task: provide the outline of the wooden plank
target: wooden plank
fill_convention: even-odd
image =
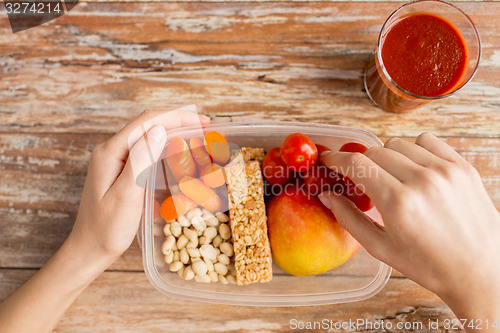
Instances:
[[[214,306],[209,304],[182,300],[169,297],[158,292],[151,286],[143,273],[107,272],[99,277],[76,301],[61,320],[55,332],[197,332],[291,332],[290,322],[293,318],[300,322],[329,320],[342,322],[359,319],[396,326],[398,322],[422,323],[424,329],[406,330],[404,332],[446,332],[443,328],[444,320],[455,318],[448,307],[435,295],[405,278],[392,278],[379,294],[367,300],[358,302],[334,305],[298,307],[249,307],[218,305]],[[32,271],[0,269],[0,300],[4,299],[33,273]],[[434,321],[439,320],[440,325],[438,330],[426,330],[429,320]],[[380,329],[367,329],[366,332],[381,332]],[[353,332],[352,328],[341,331]],[[305,330],[309,332],[318,330]]]
[[[0,205],[0,267],[38,268],[57,250],[69,233],[76,217],[80,197],[92,148],[97,143],[105,139],[109,135],[79,134],[9,134],[5,133],[0,135]],[[500,146],[497,139],[479,138],[449,138],[445,140],[461,153],[478,168],[488,191],[496,205],[500,210]],[[142,270],[142,257],[136,241],[131,248],[109,269],[116,270]],[[388,138],[382,137],[384,141]]]
[[[379,135],[416,135],[425,129],[447,136],[471,136],[498,137],[500,133],[500,59],[497,47],[500,43],[500,24],[496,17],[500,4],[490,2],[486,7],[467,2],[459,4],[478,24],[483,43],[483,61],[474,81],[453,97],[435,103],[408,115],[391,114],[374,107],[363,92],[362,73],[375,44],[379,30],[386,17],[402,3],[373,3],[368,6],[357,3],[236,3],[82,3],[66,15],[45,25],[17,34],[10,33],[6,17],[0,18],[0,66],[2,73],[0,84],[0,132],[57,132],[112,133],[143,109],[160,107],[170,103],[201,102],[206,113],[233,119],[284,119],[361,126]]]

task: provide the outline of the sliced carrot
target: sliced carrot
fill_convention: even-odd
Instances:
[[[216,131],[211,131],[206,133],[204,139],[204,143],[208,152],[212,158],[214,162],[224,166],[229,160],[230,158],[230,150],[227,141],[223,135]]]
[[[165,199],[161,205],[160,210],[160,214],[164,220],[169,221],[176,219],[180,216],[184,214],[188,211],[196,207],[197,205],[195,202],[185,195],[179,192],[179,193],[173,195]]]
[[[211,158],[207,151],[203,142],[200,138],[196,137],[192,137],[194,138],[191,138],[189,144],[191,151],[191,153],[197,166],[200,170],[206,165],[210,165],[211,161]]]
[[[225,169],[219,165],[215,163],[211,163],[204,166],[200,169],[200,177],[203,182],[208,186],[212,188],[216,188],[225,184],[226,179],[225,178]]]
[[[215,212],[228,210],[224,207],[224,203],[218,195],[211,188],[206,185],[200,180],[192,177],[186,176],[179,183],[179,187],[183,194],[184,194],[198,204],[210,211]]]
[[[189,148],[186,142],[180,137],[176,136],[177,137],[172,138],[167,147],[166,154],[166,160],[169,167],[176,181],[181,181],[179,180],[186,176],[197,177],[197,169]]]

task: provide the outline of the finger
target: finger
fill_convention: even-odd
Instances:
[[[418,136],[415,143],[420,146],[424,148],[431,153],[440,158],[446,160],[450,162],[459,163],[465,162],[465,159],[450,146],[440,139],[434,135],[428,132],[424,132]]]
[[[371,255],[381,260],[386,261],[389,250],[389,239],[382,226],[362,212],[348,199],[341,195],[339,195],[334,192],[323,192],[318,197],[325,206],[330,209],[335,216],[339,224],[351,234]]]
[[[321,161],[324,165],[341,174],[348,177],[369,196],[376,206],[383,209],[389,205],[392,197],[401,192],[402,184],[400,181],[369,158],[363,154],[359,153],[337,152],[324,152],[321,156]]]
[[[151,111],[145,112],[126,126],[114,136],[98,146],[98,149],[93,152],[92,161],[89,173],[91,172],[97,179],[97,184],[99,184],[99,192],[104,194],[114,182],[123,169],[128,157],[129,151],[139,139],[143,137],[147,131],[156,125],[161,125],[167,130],[177,127],[184,126],[197,126],[201,129],[201,125],[209,123],[210,119],[204,116],[200,116],[194,112],[187,109],[181,109],[173,111]]]
[[[417,171],[422,168],[422,167],[398,152],[385,148],[379,147],[372,147],[367,150],[364,154],[373,161],[396,178],[402,182],[408,182],[414,178]]]
[[[195,105],[171,111],[153,110],[145,110],[142,114],[127,125],[109,140],[111,145],[116,146],[113,153],[119,158],[123,160],[127,158],[129,149],[150,129],[156,125],[162,125],[168,132],[168,130],[184,126],[197,126],[201,129],[201,125],[209,123],[211,121],[208,117],[197,114]]]
[[[123,170],[106,195],[115,195],[119,192],[121,197],[125,197],[127,201],[134,202],[138,199],[142,199],[144,192],[147,175],[147,171],[159,158],[166,142],[166,131],[164,127],[160,125],[156,125],[151,129],[133,146]]]
[[[421,146],[404,140],[399,138],[391,138],[386,142],[384,147],[388,149],[393,150],[405,156],[414,162],[422,166],[427,167],[436,163],[439,161],[439,158]]]

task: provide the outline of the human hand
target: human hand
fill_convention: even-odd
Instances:
[[[137,118],[127,125],[118,133],[106,141],[97,145],[93,150],[84,187],[76,222],[67,242],[78,243],[77,248],[85,251],[105,268],[120,256],[131,244],[139,226],[144,200],[144,186],[137,184],[138,176],[158,159],[164,147],[166,140],[166,130],[183,126],[191,126],[209,123],[209,118],[190,111],[177,110],[168,112],[162,111],[145,111]]]
[[[500,321],[500,216],[486,192],[477,171],[462,157],[445,143],[430,133],[422,133],[414,144],[395,138],[388,140],[383,148],[379,147],[370,148],[364,154],[340,152],[325,153],[320,157],[325,165],[349,177],[358,185],[362,186],[377,208],[383,218],[383,226],[374,221],[357,209],[350,200],[330,192],[320,195],[321,201],[332,210],[340,224],[356,238],[370,254],[393,267],[411,279],[439,295],[452,309],[459,318],[487,319]]]

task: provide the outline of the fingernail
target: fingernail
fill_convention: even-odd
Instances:
[[[165,137],[166,135],[166,131],[164,127],[160,125],[156,125],[148,131],[148,139],[151,139],[158,143],[162,141]]]
[[[324,157],[332,152],[330,151],[323,151],[320,156],[320,157]]]
[[[318,197],[322,204],[329,209],[331,209],[331,203],[329,199],[330,198],[328,198],[322,193],[318,195]]]
[[[203,115],[199,115],[200,120],[204,122],[210,122],[210,118],[207,116]]]

